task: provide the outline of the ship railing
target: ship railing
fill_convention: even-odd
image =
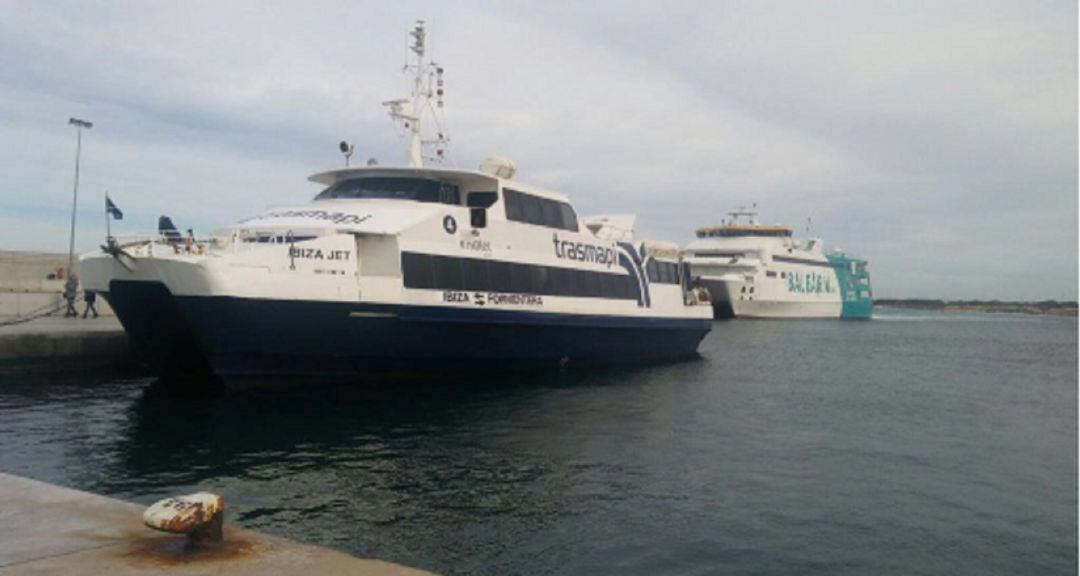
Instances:
[[[103,246],[106,251],[121,249],[130,256],[141,257],[149,257],[171,255],[205,255],[209,253],[240,253],[260,250],[268,246],[291,246],[296,243],[314,238],[312,234],[303,232],[295,234],[290,230],[283,233],[256,232],[245,230],[226,230],[215,231],[211,236],[202,238],[180,234],[173,232],[167,234],[162,232],[141,232],[118,234],[110,238],[107,245]]]
[[[215,246],[217,238],[201,239],[192,236],[180,235],[174,232],[170,234],[158,231],[156,232],[138,232],[118,234],[110,237],[103,248],[107,250],[118,249],[131,256],[138,257],[150,257],[173,254],[204,255]]]

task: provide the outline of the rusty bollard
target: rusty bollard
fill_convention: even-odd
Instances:
[[[224,501],[220,496],[205,492],[169,498],[159,501],[147,508],[143,515],[145,526],[165,532],[187,535],[193,545],[203,545],[221,542],[224,511]]]

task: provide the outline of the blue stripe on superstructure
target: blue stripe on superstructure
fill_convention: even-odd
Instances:
[[[635,280],[635,285],[637,289],[637,294],[636,296],[639,307],[645,306],[645,297],[640,278],[635,268],[629,258],[624,254],[619,254],[618,259],[619,265],[626,270],[630,278]]]
[[[642,259],[639,252],[631,243],[625,242],[617,242],[617,245],[626,252],[633,267],[634,275],[637,277],[639,285],[644,296],[644,305],[651,308],[651,299],[648,279],[644,269]],[[620,255],[620,264],[622,263],[622,259],[625,255]]]
[[[632,258],[635,262],[640,264],[641,260],[642,260],[636,248],[631,243],[627,242],[617,242],[617,245],[627,251]]]

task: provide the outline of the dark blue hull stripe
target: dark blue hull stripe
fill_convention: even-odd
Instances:
[[[468,308],[408,306],[399,308],[396,315],[402,320],[427,321],[463,323],[503,324],[549,326],[614,328],[671,329],[710,329],[711,323],[708,319],[662,318],[551,313],[511,310],[475,309]],[[363,313],[364,308],[357,307],[357,311]]]
[[[692,357],[711,326],[711,319],[654,318],[561,314],[508,310],[247,299],[222,297],[173,297],[158,283],[115,283],[106,297],[117,311],[139,355],[156,370],[165,371],[181,343],[197,349],[215,373],[222,377],[321,374],[349,375],[363,373],[383,364],[409,365],[436,362],[480,361],[490,366],[506,363],[605,363],[622,364]]]
[[[626,253],[619,256],[619,264],[631,272],[631,276],[637,277],[645,307],[651,307],[651,299],[649,289],[649,282],[644,270],[642,258],[636,249],[631,243],[625,242],[618,242],[617,245]]]

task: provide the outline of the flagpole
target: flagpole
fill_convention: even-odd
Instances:
[[[106,208],[105,213],[107,228],[107,234],[106,243],[107,245],[111,244],[111,216],[110,212],[108,208],[109,200],[107,190],[105,194],[106,198]]]

